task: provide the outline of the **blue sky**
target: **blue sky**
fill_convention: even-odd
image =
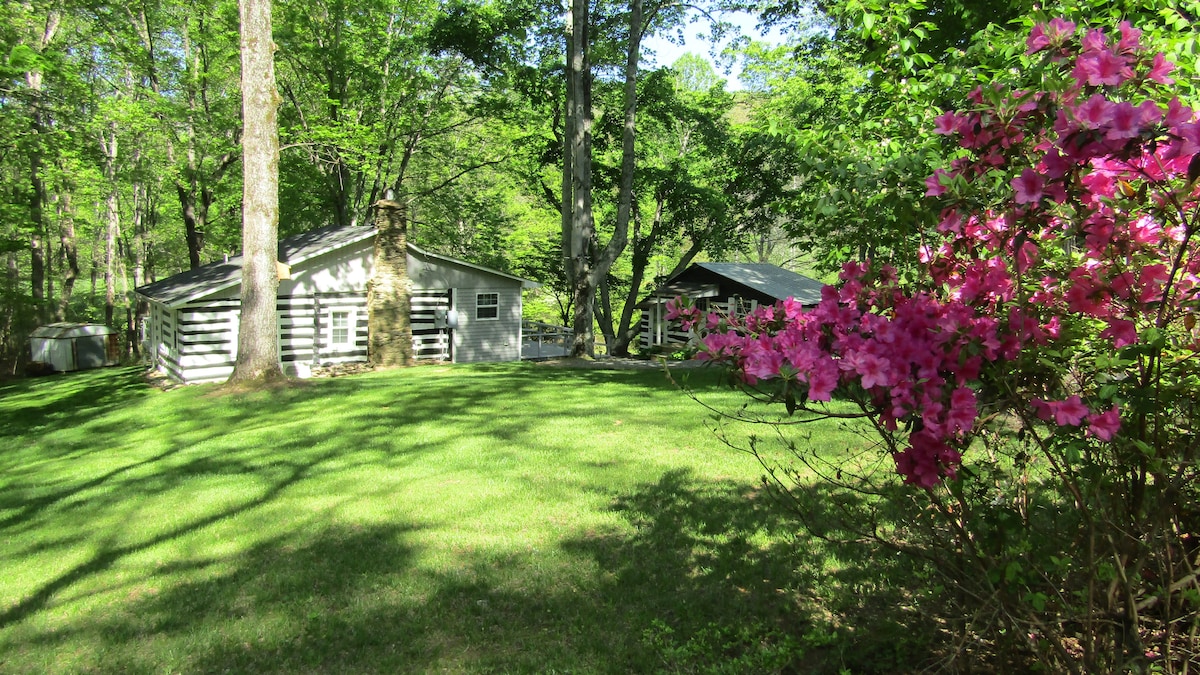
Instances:
[[[661,66],[669,66],[685,53],[690,52],[711,60],[709,44],[697,34],[707,33],[707,22],[696,22],[684,28],[685,45],[675,45],[660,37],[651,37],[643,42],[644,47],[651,49],[656,53],[655,57],[645,59],[651,63]],[[782,43],[783,39],[777,30],[772,30],[765,36],[756,29],[754,16],[748,13],[724,14],[724,19],[740,27],[743,33],[756,40],[763,40],[776,44]],[[743,87],[737,77],[741,67],[735,63],[730,74],[726,75],[718,65],[717,72],[727,80],[726,89],[731,90],[739,90]],[[725,40],[722,45],[728,44],[729,40]]]

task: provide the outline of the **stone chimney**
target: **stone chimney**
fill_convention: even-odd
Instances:
[[[403,205],[395,201],[385,199],[376,203],[375,225],[377,229],[374,257],[374,272],[368,287],[367,299],[369,316],[368,323],[369,334],[368,359],[375,366],[413,365],[411,317],[412,283],[407,270],[406,214]]]

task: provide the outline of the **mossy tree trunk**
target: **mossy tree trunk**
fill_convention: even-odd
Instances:
[[[275,86],[271,14],[271,0],[240,0],[243,113],[243,254],[241,307],[237,359],[230,383],[263,382],[283,377],[279,361],[277,309],[278,185],[279,152],[277,110],[279,99]]]

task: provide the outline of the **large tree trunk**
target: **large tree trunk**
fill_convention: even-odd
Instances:
[[[411,365],[413,361],[411,318],[411,301],[412,283],[407,271],[407,224],[404,206],[396,201],[382,200],[376,204],[376,233],[373,277],[368,290],[368,309],[369,359],[372,364],[382,366],[398,366]]]
[[[279,152],[277,110],[279,100],[275,85],[271,15],[271,0],[240,0],[241,47],[243,112],[243,253],[242,286],[237,358],[230,383],[263,382],[283,377],[279,361],[277,308],[278,186]]]
[[[574,336],[569,355],[576,357],[592,356],[594,351],[593,333],[595,285],[592,281],[589,250],[594,233],[591,193],[592,182],[591,165],[590,113],[588,45],[589,11],[588,0],[572,0],[568,49],[568,117],[571,190],[569,236],[564,243],[567,276],[572,288],[572,303],[575,309],[572,325]]]
[[[573,116],[576,128],[572,129],[572,217],[570,253],[572,257],[567,266],[568,276],[572,281],[575,312],[573,323],[575,335],[570,354],[575,357],[595,355],[593,330],[597,289],[627,245],[629,223],[632,215],[638,65],[643,27],[642,0],[630,0],[630,27],[625,76],[625,122],[622,147],[622,173],[619,191],[617,223],[612,237],[601,250],[596,239],[591,197],[591,114],[590,65],[588,61],[588,1],[572,0],[571,38],[568,42],[569,81],[572,88],[568,116]],[[607,314],[607,333],[612,334],[611,310]]]

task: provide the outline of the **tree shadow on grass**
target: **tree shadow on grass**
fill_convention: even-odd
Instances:
[[[547,411],[511,405],[515,393],[544,387],[553,402],[597,384],[619,381],[637,396],[672,390],[660,373],[538,370],[493,379],[463,368],[436,382],[371,376],[345,378],[263,396],[238,397],[203,408],[175,409],[168,455],[146,455],[156,471],[107,473],[50,491],[9,525],[39,527],[41,511],[69,500],[114,509],[125,495],[159,494],[190,486],[194,477],[253,475],[262,485],[236,504],[131,542],[119,539],[38,586],[0,616],[9,636],[69,649],[68,632],[83,631],[96,647],[57,667],[60,671],[403,672],[441,670],[484,672],[640,672],[739,662],[748,673],[767,662],[738,660],[767,644],[786,647],[782,666],[797,672],[835,672],[843,665],[864,672],[895,671],[903,655],[887,649],[890,637],[915,625],[902,592],[889,586],[904,570],[892,560],[863,561],[863,550],[833,548],[800,535],[791,514],[755,485],[700,479],[684,471],[669,471],[654,482],[611,493],[608,529],[565,533],[556,558],[535,552],[458,550],[449,564],[420,566],[414,561],[424,552],[406,538],[415,526],[401,520],[359,529],[343,524],[289,531],[237,554],[201,562],[180,582],[166,568],[152,589],[134,589],[113,613],[69,623],[62,633],[45,633],[25,622],[75,589],[105,584],[103,574],[170,541],[234,520],[318,472],[417,461],[450,440],[413,441],[394,419],[432,420],[482,437],[513,438]],[[266,434],[273,424],[293,424],[303,431],[272,447],[222,445],[189,455],[187,446],[217,429]],[[854,613],[877,612],[877,625],[894,627],[882,637],[867,635],[870,623],[843,621]],[[335,433],[308,426],[310,416],[336,414],[347,420]],[[569,419],[592,402],[578,395],[552,413]],[[684,420],[667,420],[658,433],[667,434]],[[811,507],[817,513],[827,503],[818,492]],[[390,427],[395,441],[375,434]],[[596,461],[581,450],[576,462]]]
[[[0,385],[0,414],[5,419],[0,429],[0,439],[23,436],[43,427],[59,425],[78,426],[154,393],[145,378],[145,366],[132,366],[65,373],[39,378],[31,378]]]
[[[926,666],[937,628],[919,614],[912,603],[913,569],[911,561],[894,556],[881,556],[878,549],[865,543],[835,542],[808,537],[794,515],[795,503],[785,503],[765,487],[695,480],[684,471],[671,471],[657,483],[614,499],[612,508],[636,529],[632,536],[618,533],[575,541],[568,545],[592,555],[612,579],[612,592],[628,599],[627,618],[653,617],[657,622],[653,649],[642,656],[673,672],[797,672],[801,673],[906,672]],[[805,489],[802,503],[810,509],[809,519],[825,524],[823,535],[849,537],[849,531],[837,531],[845,514],[873,509],[866,502],[849,504],[843,494],[835,507],[829,487],[816,484]]]
[[[57,653],[53,671],[130,672],[388,673],[405,672],[792,672],[796,673],[903,672],[910,663],[878,642],[891,638],[869,634],[880,625],[912,631],[913,616],[887,592],[886,584],[899,568],[887,560],[847,560],[795,532],[792,516],[757,486],[696,478],[685,471],[668,471],[659,480],[613,496],[609,509],[616,522],[609,530],[569,533],[558,542],[560,558],[531,550],[463,548],[450,552],[451,559],[429,565],[419,544],[420,527],[399,520],[373,525],[332,522],[279,533],[235,555],[186,560],[153,569],[120,592],[125,598],[93,616],[81,616],[50,632],[27,626],[8,636],[8,648],[37,643],[40,654]],[[838,622],[852,605],[880,613],[850,628]],[[100,556],[91,567],[114,565],[121,556]],[[84,566],[82,575],[101,571]]]

